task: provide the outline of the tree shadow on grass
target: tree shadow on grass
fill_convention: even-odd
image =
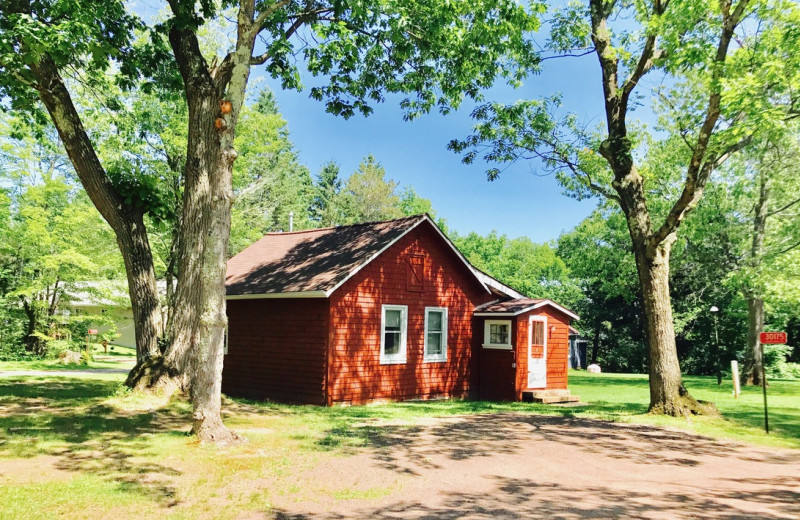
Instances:
[[[25,378],[16,380],[6,379],[0,381],[0,458],[30,458],[42,455],[54,457],[53,466],[59,470],[95,475],[119,483],[121,490],[146,496],[163,505],[174,505],[176,492],[171,480],[181,473],[171,467],[146,460],[152,445],[149,434],[155,433],[185,436],[185,429],[188,422],[185,414],[171,406],[159,410],[137,411],[119,410],[103,402],[117,391],[117,381],[94,380]]]
[[[769,416],[770,434],[783,436],[796,439],[800,434],[800,416],[796,411],[782,408],[769,408]],[[764,414],[763,409],[750,408],[746,409],[738,410],[734,413],[728,412],[724,414],[725,420],[735,425],[760,429],[764,429]]]

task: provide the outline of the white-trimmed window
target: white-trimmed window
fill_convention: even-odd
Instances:
[[[485,320],[484,341],[483,348],[512,349],[511,340],[511,320]]]
[[[448,313],[447,308],[439,307],[425,307],[424,361],[429,362],[444,362],[447,358],[447,339]]]
[[[407,324],[407,306],[401,305],[382,305],[380,364],[398,364],[406,362]]]

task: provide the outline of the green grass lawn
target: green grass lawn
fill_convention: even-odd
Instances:
[[[381,490],[353,490],[333,482],[297,484],[317,462],[343,456],[368,446],[379,450],[386,435],[402,435],[430,418],[461,414],[510,412],[584,417],[674,427],[708,436],[755,444],[800,449],[800,381],[773,381],[770,388],[771,435],[763,434],[761,396],[759,388],[746,388],[738,401],[733,399],[729,384],[718,387],[714,378],[686,377],[687,386],[696,397],[715,402],[724,417],[682,419],[655,417],[646,414],[648,388],[646,375],[570,373],[571,390],[590,405],[574,409],[532,404],[455,401],[403,403],[335,408],[225,400],[225,424],[247,436],[249,443],[224,449],[198,445],[188,433],[191,409],[187,402],[176,400],[165,403],[155,398],[133,395],[121,387],[122,373],[76,377],[34,377],[0,378],[0,505],[0,518],[122,518],[127,516],[185,518],[234,518],[244,510],[269,510],[270,498],[278,495],[302,498],[327,495],[336,499],[381,498]],[[256,481],[257,488],[245,484]]]
[[[739,399],[734,399],[731,380],[725,381],[719,387],[714,377],[684,376],[685,385],[691,394],[698,399],[713,402],[722,415],[721,419],[698,417],[685,419],[651,416],[646,413],[649,396],[648,379],[646,375],[623,374],[591,374],[584,372],[570,371],[570,390],[592,405],[574,414],[578,415],[620,421],[675,427],[717,438],[723,438],[764,445],[800,448],[800,381],[774,380],[769,382],[768,401],[770,424],[770,435],[765,435],[762,391],[760,387],[743,387]]]
[[[29,371],[33,370],[40,371],[83,370],[90,368],[113,368],[117,369],[129,367],[130,363],[135,361],[136,349],[115,345],[109,346],[109,350],[106,354],[101,344],[91,344],[91,350],[95,359],[87,364],[61,364],[58,359],[41,359],[21,361],[0,361],[0,371]]]

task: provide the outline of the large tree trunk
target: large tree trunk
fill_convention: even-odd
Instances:
[[[84,188],[97,209],[114,231],[125,263],[133,314],[137,349],[137,362],[140,364],[149,358],[158,354],[158,340],[162,333],[161,308],[157,289],[152,255],[144,222],[143,212],[125,203],[109,179],[96,154],[69,93],[52,59],[46,54],[40,61],[29,66],[36,81],[36,88],[57,130],[75,170]]]
[[[701,405],[691,396],[683,385],[677,351],[669,286],[669,265],[671,248],[677,238],[677,225],[659,241],[655,239],[644,191],[644,181],[634,165],[629,140],[625,138],[604,140],[600,150],[615,172],[614,188],[618,195],[618,201],[625,214],[635,258],[643,302],[645,329],[648,352],[650,396],[649,413],[676,416],[685,416],[715,412],[711,406]]]
[[[259,26],[253,24],[253,2],[245,2],[240,8],[237,50],[211,71],[200,50],[198,39],[192,28],[177,24],[170,29],[169,40],[183,80],[189,114],[187,151],[184,169],[180,232],[178,237],[177,285],[168,334],[171,341],[163,357],[145,368],[142,379],[155,386],[180,374],[180,384],[189,391],[193,408],[193,432],[200,440],[221,443],[237,441],[240,437],[226,428],[221,420],[221,382],[224,337],[227,324],[225,292],[225,281],[232,201],[232,170],[237,154],[233,146],[234,130],[243,101],[250,70],[252,49]],[[193,5],[170,2],[176,16],[191,16]]]
[[[43,341],[35,335],[38,318],[35,304],[22,297],[23,308],[27,318],[27,322],[25,330],[24,344],[26,351],[38,356],[43,354]]]
[[[686,416],[703,413],[708,411],[690,395],[683,385],[676,345],[669,286],[669,270],[670,248],[669,244],[664,244],[648,254],[641,248],[636,248],[636,261],[642,292],[645,315],[646,334],[649,356],[650,412],[675,416]]]
[[[234,129],[243,100],[249,74],[252,43],[237,49],[229,75],[221,79],[210,74],[200,51],[196,35],[189,30],[172,28],[169,37],[184,83],[189,112],[189,131],[184,180],[184,190],[178,262],[178,282],[173,320],[174,337],[165,357],[165,363],[186,376],[193,406],[193,431],[200,440],[221,443],[235,441],[240,438],[224,426],[221,419],[221,382],[224,336],[227,325],[225,290],[225,281],[232,201],[232,168],[237,155],[233,147]],[[222,109],[224,96],[227,92],[226,110]],[[240,18],[248,14],[240,12]]]
[[[224,159],[214,125],[219,112],[219,98],[209,95],[197,100],[190,101],[190,124],[189,151],[185,173],[184,200],[179,262],[179,277],[173,321],[175,336],[166,356],[168,364],[175,367],[189,379],[193,407],[194,433],[202,440],[221,442],[233,440],[234,436],[222,423],[220,413],[224,330],[226,325],[225,277],[232,197],[231,182],[232,162]]]
[[[763,349],[759,340],[759,334],[763,331],[765,318],[764,313],[764,302],[761,297],[762,293],[758,276],[762,263],[768,214],[768,204],[770,193],[770,180],[769,175],[763,168],[759,174],[759,196],[754,208],[753,231],[750,255],[748,263],[751,272],[744,291],[748,306],[748,326],[747,345],[741,378],[742,385],[760,385],[762,377]]]
[[[741,377],[741,381],[743,385],[760,385],[762,381],[763,346],[761,345],[759,337],[760,333],[763,329],[765,317],[764,312],[764,301],[760,298],[751,295],[747,297],[748,315],[748,323],[747,346]]]
[[[142,364],[152,357],[159,355],[159,340],[163,333],[160,302],[154,269],[152,253],[142,215],[128,217],[121,227],[121,231],[116,231],[117,241],[125,263],[134,324],[136,342],[137,364]]]

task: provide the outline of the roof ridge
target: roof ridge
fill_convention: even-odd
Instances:
[[[295,234],[300,234],[332,230],[355,227],[372,225],[393,222],[397,222],[405,220],[410,220],[423,218],[427,216],[427,213],[417,214],[393,219],[363,222],[319,228],[315,228],[303,230],[291,231],[268,232],[263,236],[274,236],[278,235],[283,236]]]

